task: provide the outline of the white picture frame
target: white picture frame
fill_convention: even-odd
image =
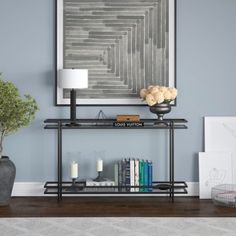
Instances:
[[[232,170],[232,153],[230,152],[221,152],[219,151],[215,152],[211,151],[213,152],[200,152],[199,155],[199,195],[200,199],[211,199],[211,190],[214,186],[222,184],[232,184],[233,179]]]
[[[204,119],[205,133],[205,139],[204,143],[205,147],[205,152],[216,151],[228,151],[232,153],[232,157],[233,177],[233,183],[236,184],[236,117],[232,116],[217,116],[215,117],[205,117]]]
[[[108,82],[104,82],[104,78],[92,71],[97,68],[91,64],[86,64],[88,68],[83,68],[89,70],[89,88],[84,90],[78,90],[76,102],[77,105],[139,105],[148,106],[139,98],[139,93],[140,89],[156,83],[156,78],[158,78],[159,84],[165,86],[176,87],[175,68],[176,49],[175,47],[176,35],[175,31],[176,25],[176,8],[175,4],[176,0],[156,0],[145,2],[141,0],[134,1],[130,0],[115,0],[111,1],[103,0],[92,0],[88,1],[82,0],[73,1],[74,8],[78,3],[78,9],[82,12],[78,17],[84,16],[83,21],[87,17],[93,17],[94,27],[91,25],[82,26],[78,21],[71,19],[65,20],[65,16],[71,14],[75,19],[75,11],[71,7],[71,13],[67,11],[65,15],[65,0],[56,0],[56,10],[57,14],[56,19],[56,41],[57,45],[56,50],[56,69],[55,94],[55,101],[56,105],[66,105],[70,104],[69,91],[59,87],[57,81],[57,75],[59,70],[64,68],[73,67],[74,62],[70,59],[79,55],[75,52],[79,47],[70,47],[68,54],[66,51],[70,38],[65,42],[66,38],[65,33],[70,29],[78,28],[75,34],[81,32],[85,35],[93,34],[93,32],[103,33],[115,28],[117,30],[111,33],[116,33],[121,29],[117,28],[120,23],[118,19],[124,19],[124,25],[127,21],[127,31],[123,33],[137,35],[127,41],[133,40],[133,51],[137,47],[136,54],[128,50],[121,59],[121,52],[117,57],[118,52],[110,54],[119,59],[115,66],[116,72]],[[148,8],[150,9],[149,19],[156,19],[153,24],[150,23],[149,31],[142,34],[145,36],[139,49],[138,47],[140,39],[134,37],[140,37],[135,30],[140,28],[139,24],[144,24],[147,20],[142,23],[142,19],[137,17],[145,17]],[[124,9],[119,15],[115,16],[113,22],[105,22],[108,15],[106,11],[102,12],[104,9],[110,11],[112,7],[116,10],[116,4],[123,5]],[[75,64],[74,68],[78,68],[86,61],[90,59],[93,64],[98,62],[91,59],[97,60],[98,56],[97,51],[91,55],[84,53],[84,61],[80,61],[81,64]],[[103,53],[100,53],[100,59],[104,61],[104,66],[108,67],[109,71],[113,71],[108,61],[109,53],[106,48]],[[159,35],[156,31],[165,26],[167,30],[160,38],[162,47],[160,49],[155,39],[152,35]],[[90,46],[92,48],[96,47],[88,36],[83,42],[84,47]],[[92,8],[93,14],[91,15],[91,10],[86,17],[86,6]],[[159,14],[155,7],[160,6],[158,9],[163,7],[163,13]],[[138,15],[137,7],[141,7],[139,11],[144,11],[144,14]],[[93,40],[97,43],[105,43],[99,40],[98,36]],[[127,17],[130,13],[132,28]],[[113,46],[111,41],[111,46],[108,45],[109,52]],[[143,56],[139,56],[141,55],[140,48],[143,48]],[[155,51],[155,56],[148,56]],[[101,16],[104,16],[104,21],[100,20]],[[71,22],[71,28],[66,22]],[[120,47],[126,47],[123,42]],[[72,31],[67,34],[73,36]],[[122,84],[116,79],[119,77]],[[94,17],[97,15],[99,19],[94,19]],[[118,67],[121,72],[117,74]],[[153,69],[155,64],[158,69]],[[137,2],[137,6],[131,6]],[[133,68],[131,73],[129,68]],[[109,40],[112,41],[112,35]],[[165,15],[168,17],[164,20]],[[159,15],[163,17],[159,19]],[[77,26],[74,22],[78,22]],[[124,70],[125,64],[127,68]],[[152,4],[149,6],[145,5]]]

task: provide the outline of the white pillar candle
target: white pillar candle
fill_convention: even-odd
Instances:
[[[99,159],[98,161],[97,159],[97,172],[99,172],[103,171],[103,160]]]
[[[78,163],[77,163],[74,161],[72,162],[70,168],[71,166],[70,170],[71,168],[71,178],[74,179],[78,178]]]

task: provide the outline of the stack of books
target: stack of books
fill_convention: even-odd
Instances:
[[[130,127],[128,128],[137,127],[142,127],[144,126],[144,122],[113,122],[113,126],[116,127]]]
[[[86,187],[90,187],[89,188],[85,188],[86,191],[91,192],[89,191],[94,192],[104,192],[117,191],[119,190],[115,188],[115,189],[111,187],[115,186],[115,182],[111,180],[108,179],[104,179],[104,181],[98,182],[91,179],[86,179]]]
[[[151,192],[152,190],[153,172],[152,161],[147,160],[143,160],[127,158],[122,160],[115,163],[114,170],[114,175],[115,185],[121,187],[120,191],[121,190],[133,192]]]
[[[105,180],[100,182],[95,181],[92,179],[86,179],[86,186],[95,186],[93,187],[100,186],[115,186],[115,182],[111,180],[107,179],[103,179]]]

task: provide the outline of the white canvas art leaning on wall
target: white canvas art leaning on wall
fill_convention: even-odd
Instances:
[[[205,149],[205,153],[199,153],[199,190],[201,199],[207,198],[211,198],[211,189],[215,186],[221,184],[236,184],[236,117],[205,117],[204,119]]]
[[[200,198],[203,199],[210,199],[211,197],[211,191],[212,187],[213,187],[220,184],[228,184],[232,183],[232,154],[229,152],[200,152],[199,155],[199,184],[200,192],[199,190]]]
[[[205,152],[214,151],[230,151],[232,154],[233,179],[233,183],[236,184],[236,117],[231,116],[233,117],[205,117]]]

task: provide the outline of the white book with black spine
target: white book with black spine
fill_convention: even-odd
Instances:
[[[134,164],[134,186],[139,186],[139,159],[135,159]],[[139,192],[139,188],[135,188],[135,192]]]
[[[133,186],[134,186],[134,159],[130,159],[130,185]],[[134,192],[135,190],[136,189],[132,188],[131,187],[130,192]]]

